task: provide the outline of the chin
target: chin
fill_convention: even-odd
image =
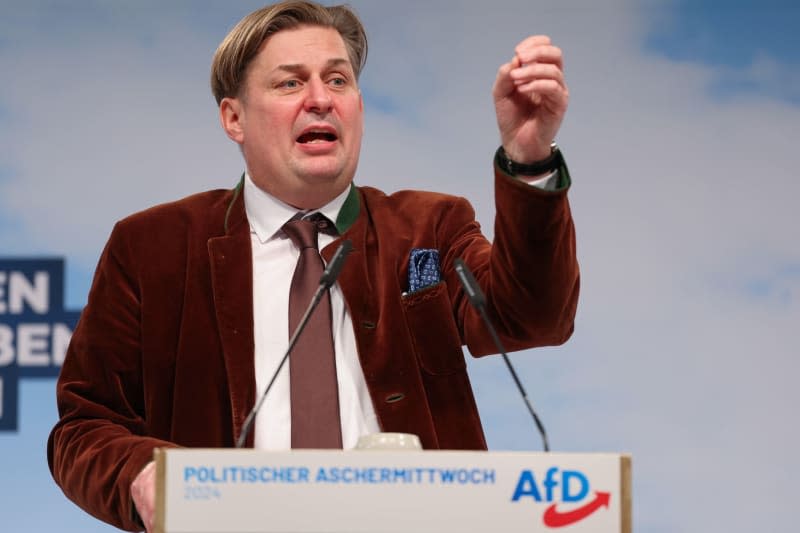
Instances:
[[[342,182],[345,169],[340,165],[319,164],[306,166],[297,174],[304,182],[315,184],[327,184],[334,185],[338,182]]]

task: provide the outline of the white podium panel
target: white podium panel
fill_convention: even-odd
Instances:
[[[172,449],[156,451],[158,488],[157,507],[157,532],[174,533],[368,533],[393,532],[470,533],[503,532],[627,533],[631,532],[630,456],[617,454],[430,451],[326,451],[308,450],[284,452],[219,449]]]

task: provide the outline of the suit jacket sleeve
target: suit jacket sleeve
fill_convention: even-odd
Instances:
[[[461,289],[452,263],[460,256],[469,266],[487,297],[487,311],[507,349],[511,351],[540,346],[561,344],[567,340],[573,331],[579,288],[579,272],[576,255],[574,227],[567,198],[567,190],[545,191],[514,179],[495,167],[495,197],[496,207],[494,244],[490,245],[482,235],[468,205],[454,204],[452,215],[446,218],[441,230],[443,234],[455,235],[447,249],[443,269],[462,339],[472,354],[477,356],[498,352],[479,315],[472,307]]]
[[[48,460],[52,474],[67,496],[95,517],[127,530],[141,530],[133,518],[133,506],[130,496],[130,484],[138,473],[151,459],[153,448],[174,445],[162,440],[146,437],[140,345],[140,296],[136,273],[128,270],[135,262],[131,260],[131,252],[117,224],[100,259],[91,290],[88,303],[75,330],[58,382],[59,420],[48,440]]]

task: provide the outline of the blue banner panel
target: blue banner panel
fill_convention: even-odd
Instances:
[[[18,400],[19,380],[23,378],[52,378],[58,376],[71,336],[81,312],[64,310],[64,258],[30,258],[16,259],[0,258],[0,431],[16,431],[18,427]]]

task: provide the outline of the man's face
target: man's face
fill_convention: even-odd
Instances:
[[[302,26],[295,29],[281,31],[268,38],[248,67],[241,97],[223,100],[221,111],[223,124],[229,136],[241,145],[250,175],[259,187],[287,203],[299,208],[319,208],[345,190],[352,180],[357,166],[363,129],[363,103],[344,42],[336,29],[311,26]]]

